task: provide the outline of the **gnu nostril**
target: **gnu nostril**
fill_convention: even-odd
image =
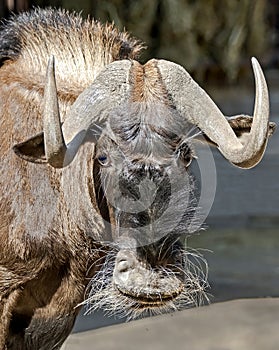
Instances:
[[[120,260],[117,264],[117,268],[118,272],[123,273],[128,271],[131,266],[128,261],[123,259],[124,260]]]

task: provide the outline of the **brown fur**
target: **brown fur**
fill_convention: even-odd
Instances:
[[[169,98],[156,63],[158,60],[149,60],[146,64],[142,65],[134,60],[130,75],[130,82],[132,87],[133,85],[133,90],[131,98],[131,102],[142,102],[147,101],[158,100],[163,101],[166,105],[170,104]]]
[[[48,349],[58,349],[71,330],[78,311],[76,307],[83,299],[88,277],[92,276],[96,270],[94,266],[89,270],[95,260],[100,259],[94,235],[103,224],[96,219],[94,227],[83,227],[82,209],[88,204],[86,198],[84,203],[75,204],[75,198],[65,198],[61,189],[61,180],[64,176],[63,186],[71,192],[72,186],[88,186],[87,181],[80,171],[84,164],[73,164],[65,170],[54,170],[47,165],[40,165],[26,162],[15,155],[11,147],[42,131],[41,108],[47,60],[52,53],[56,58],[56,72],[60,107],[62,120],[76,98],[94,79],[103,67],[114,60],[126,58],[135,58],[141,49],[141,45],[125,33],[121,33],[111,25],[103,26],[99,23],[88,20],[84,21],[78,16],[74,16],[64,11],[37,10],[11,19],[2,30],[2,46],[0,50],[2,66],[0,70],[0,153],[1,157],[0,180],[1,199],[0,206],[0,310],[1,314],[0,335],[0,349]],[[92,208],[90,215],[96,215],[96,211]],[[82,158],[81,162],[85,163],[91,160]]]

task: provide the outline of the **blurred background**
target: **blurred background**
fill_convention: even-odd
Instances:
[[[215,80],[223,82],[225,78],[231,83],[237,82],[239,78],[246,77],[247,68],[250,72],[249,58],[253,55],[258,57],[265,66],[278,66],[278,60],[274,56],[279,44],[278,34],[279,20],[279,2],[274,0],[169,0],[33,0],[1,0],[0,11],[0,17],[8,17],[11,10],[16,13],[37,6],[44,7],[48,6],[61,7],[81,12],[84,17],[90,16],[103,21],[112,21],[121,29],[125,29],[146,43],[147,48],[142,58],[145,60],[151,57],[163,57],[184,65],[195,77],[198,81]]]
[[[121,29],[125,29],[143,41],[147,47],[142,56],[142,62],[152,57],[168,59],[184,66],[215,101],[225,115],[243,114],[253,114],[254,94],[254,83],[250,60],[251,56],[256,56],[263,67],[270,91],[271,121],[279,122],[279,1],[275,0],[94,0],[3,0],[0,4],[0,14],[2,18],[9,16],[10,11],[17,12],[36,6],[44,7],[49,6],[62,7],[79,12],[85,17],[89,15],[102,21],[112,21]],[[229,164],[217,151],[213,150],[217,173],[217,189],[214,202],[207,220],[208,228],[199,235],[195,235],[188,240],[188,245],[199,250],[208,259],[211,302],[236,298],[249,297],[279,296],[279,131],[270,140],[265,157],[258,166],[250,170],[241,170]],[[75,331],[98,327],[111,323],[99,313],[93,321],[89,316],[80,316],[75,327]]]

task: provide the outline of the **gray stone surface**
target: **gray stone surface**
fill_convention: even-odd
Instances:
[[[279,350],[279,298],[269,298],[265,299],[246,299],[223,302],[170,314],[150,318],[82,333],[72,334],[64,345],[63,350],[87,350],[91,349],[98,350],[137,350],[141,349],[150,350],[271,350]]]

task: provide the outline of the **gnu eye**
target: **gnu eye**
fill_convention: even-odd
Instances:
[[[103,166],[108,166],[110,162],[109,163],[109,158],[104,154],[102,154],[97,157],[99,163]]]

